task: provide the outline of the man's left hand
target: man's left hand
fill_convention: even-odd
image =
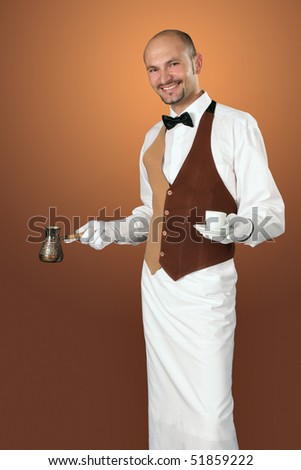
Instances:
[[[221,236],[212,235],[208,232],[203,233],[204,237],[211,240],[215,242],[219,242],[223,244],[227,244],[235,242],[241,243],[247,240],[251,235],[253,231],[253,222],[249,219],[239,216],[233,213],[229,213],[226,218],[224,224],[220,230]]]

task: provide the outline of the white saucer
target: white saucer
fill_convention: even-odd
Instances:
[[[226,237],[226,229],[224,228],[221,234],[221,229],[215,230],[209,230],[207,229],[205,224],[195,224],[194,226],[201,234],[205,234],[211,236]]]

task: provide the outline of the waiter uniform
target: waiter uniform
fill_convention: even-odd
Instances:
[[[180,124],[165,132],[162,121],[158,123],[147,133],[140,157],[141,198],[144,205],[134,209],[131,217],[145,217],[151,222],[141,277],[143,322],[147,361],[149,435],[149,449],[239,449],[233,418],[232,367],[236,319],[235,300],[237,275],[233,259],[234,244],[212,243],[196,233],[193,222],[203,222],[205,210],[232,212],[252,220],[255,207],[258,224],[267,216],[271,217],[265,228],[271,237],[279,236],[284,230],[284,204],[268,168],[264,143],[255,119],[247,113],[213,102],[205,91],[201,96],[186,109],[192,119],[193,128]],[[259,235],[256,239],[249,238],[244,243],[253,247],[265,239]],[[173,214],[173,224],[167,224]],[[188,208],[190,219],[189,225],[187,221]],[[171,108],[171,117],[176,115]]]

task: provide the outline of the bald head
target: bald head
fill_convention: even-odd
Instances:
[[[193,59],[196,55],[196,49],[192,40],[190,36],[186,33],[182,31],[173,29],[167,29],[169,30],[164,30],[160,32],[159,32],[150,39],[145,48],[143,57],[145,62],[146,53],[149,48],[151,45],[153,43],[158,39],[165,37],[176,38],[174,39],[180,40],[187,49],[187,51],[191,59]]]
[[[144,55],[144,60],[150,83],[155,92],[157,93],[165,104],[170,104],[175,112],[179,113],[183,109],[195,100],[200,94],[198,79],[202,64],[202,57],[200,53],[197,53],[193,42],[188,34],[178,30],[164,30],[152,37],[145,48]]]

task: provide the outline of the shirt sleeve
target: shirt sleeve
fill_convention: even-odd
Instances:
[[[236,178],[237,201],[238,209],[238,215],[245,218],[251,219],[254,225],[254,230],[252,235],[243,243],[253,247],[266,240],[275,238],[283,233],[285,228],[284,209],[284,203],[274,180],[269,169],[266,150],[262,135],[254,118],[247,113],[247,120],[240,119],[235,122],[234,127],[234,146],[235,150],[234,161],[234,167]]]
[[[126,244],[137,245],[146,240],[148,234],[150,221],[153,212],[152,207],[152,191],[148,180],[146,168],[143,163],[143,156],[147,147],[149,144],[149,139],[147,134],[143,145],[140,154],[139,166],[140,172],[140,197],[143,204],[133,209],[132,214],[125,218],[120,225],[120,236],[117,242],[119,244]]]
[[[144,216],[149,222],[153,212],[152,207],[152,190],[148,178],[146,169],[143,162],[143,157],[148,143],[147,135],[141,150],[139,166],[140,172],[140,198],[143,204],[143,205],[139,206],[132,211],[132,216]]]

